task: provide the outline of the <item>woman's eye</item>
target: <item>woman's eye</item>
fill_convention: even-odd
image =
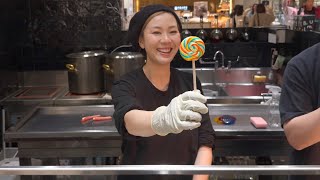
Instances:
[[[156,31],[151,34],[160,34],[162,33]]]
[[[171,34],[175,34],[179,31],[170,31]]]

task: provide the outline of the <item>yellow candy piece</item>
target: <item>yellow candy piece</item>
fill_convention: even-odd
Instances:
[[[203,41],[199,37],[195,36],[189,36],[182,41],[179,48],[180,54],[184,60],[189,61],[195,61],[202,57],[205,52],[205,45]]]
[[[214,122],[216,122],[218,124],[223,124],[223,120],[222,122],[221,117],[216,117],[214,118]]]

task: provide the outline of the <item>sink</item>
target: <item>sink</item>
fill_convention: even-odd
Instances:
[[[263,101],[267,100],[271,97],[265,97],[261,96],[261,93],[266,93],[269,91],[264,86],[271,83],[268,78],[271,72],[271,68],[266,67],[264,68],[237,68],[225,69],[217,68],[219,69],[209,68],[197,68],[196,73],[202,84],[202,88],[208,104],[212,103],[213,104],[259,104]],[[266,77],[266,82],[254,82],[253,78],[255,75],[264,76]],[[192,73],[192,68],[182,68],[178,70],[186,72]]]
[[[270,97],[265,97],[261,96],[261,93],[265,93],[269,90],[265,89],[265,84],[235,84],[231,83],[227,84],[212,84],[208,83],[206,84],[202,84],[203,92],[207,99],[207,103],[210,104],[259,104],[263,101],[267,101]]]
[[[265,88],[265,84],[264,83],[260,84],[238,84],[230,83],[225,85],[224,90],[229,96],[261,96],[261,93],[266,93],[269,91]]]
[[[215,84],[209,83],[203,83],[202,86],[203,92],[205,96],[213,97],[214,96],[261,96],[261,93],[267,93],[268,89],[265,88],[265,84],[242,83],[219,83]]]
[[[204,96],[211,97],[224,96],[228,96],[228,95],[224,89],[223,88],[223,87],[209,83],[205,84],[202,84],[202,88]]]
[[[246,68],[237,68],[225,69],[217,68],[219,69],[211,68],[196,68],[196,74],[199,79],[202,83],[253,83],[253,76],[258,74],[261,75],[268,77],[271,71],[271,68],[267,67],[259,68],[253,68],[250,67]],[[192,73],[192,68],[181,68],[178,70],[186,72],[191,73]],[[271,82],[266,82],[269,83]]]

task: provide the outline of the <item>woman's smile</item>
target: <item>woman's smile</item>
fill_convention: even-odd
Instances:
[[[172,48],[158,48],[157,50],[159,51],[161,56],[165,58],[167,58],[171,56]]]
[[[162,53],[170,53],[172,49],[173,48],[158,48],[158,51]]]

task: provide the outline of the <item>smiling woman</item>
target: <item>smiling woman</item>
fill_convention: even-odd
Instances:
[[[143,53],[146,57],[146,63],[142,68],[124,75],[121,79],[115,82],[112,88],[112,99],[115,109],[113,116],[117,128],[119,132],[123,137],[122,152],[123,150],[123,158],[121,164],[131,164],[144,165],[161,164],[184,165],[190,164],[203,165],[211,165],[212,161],[212,150],[214,143],[215,136],[209,116],[208,109],[205,104],[206,98],[201,94],[202,90],[198,91],[193,91],[192,75],[188,73],[182,72],[170,67],[171,62],[177,53],[181,40],[180,33],[182,28],[178,17],[172,9],[163,5],[151,5],[145,7],[133,16],[130,22],[128,34],[129,39],[134,49]],[[143,176],[139,177],[121,176],[119,180],[130,179],[154,180],[163,179],[192,179],[192,176]],[[209,175],[194,175],[200,179],[207,179]],[[202,87],[200,81],[197,79],[198,87]]]

